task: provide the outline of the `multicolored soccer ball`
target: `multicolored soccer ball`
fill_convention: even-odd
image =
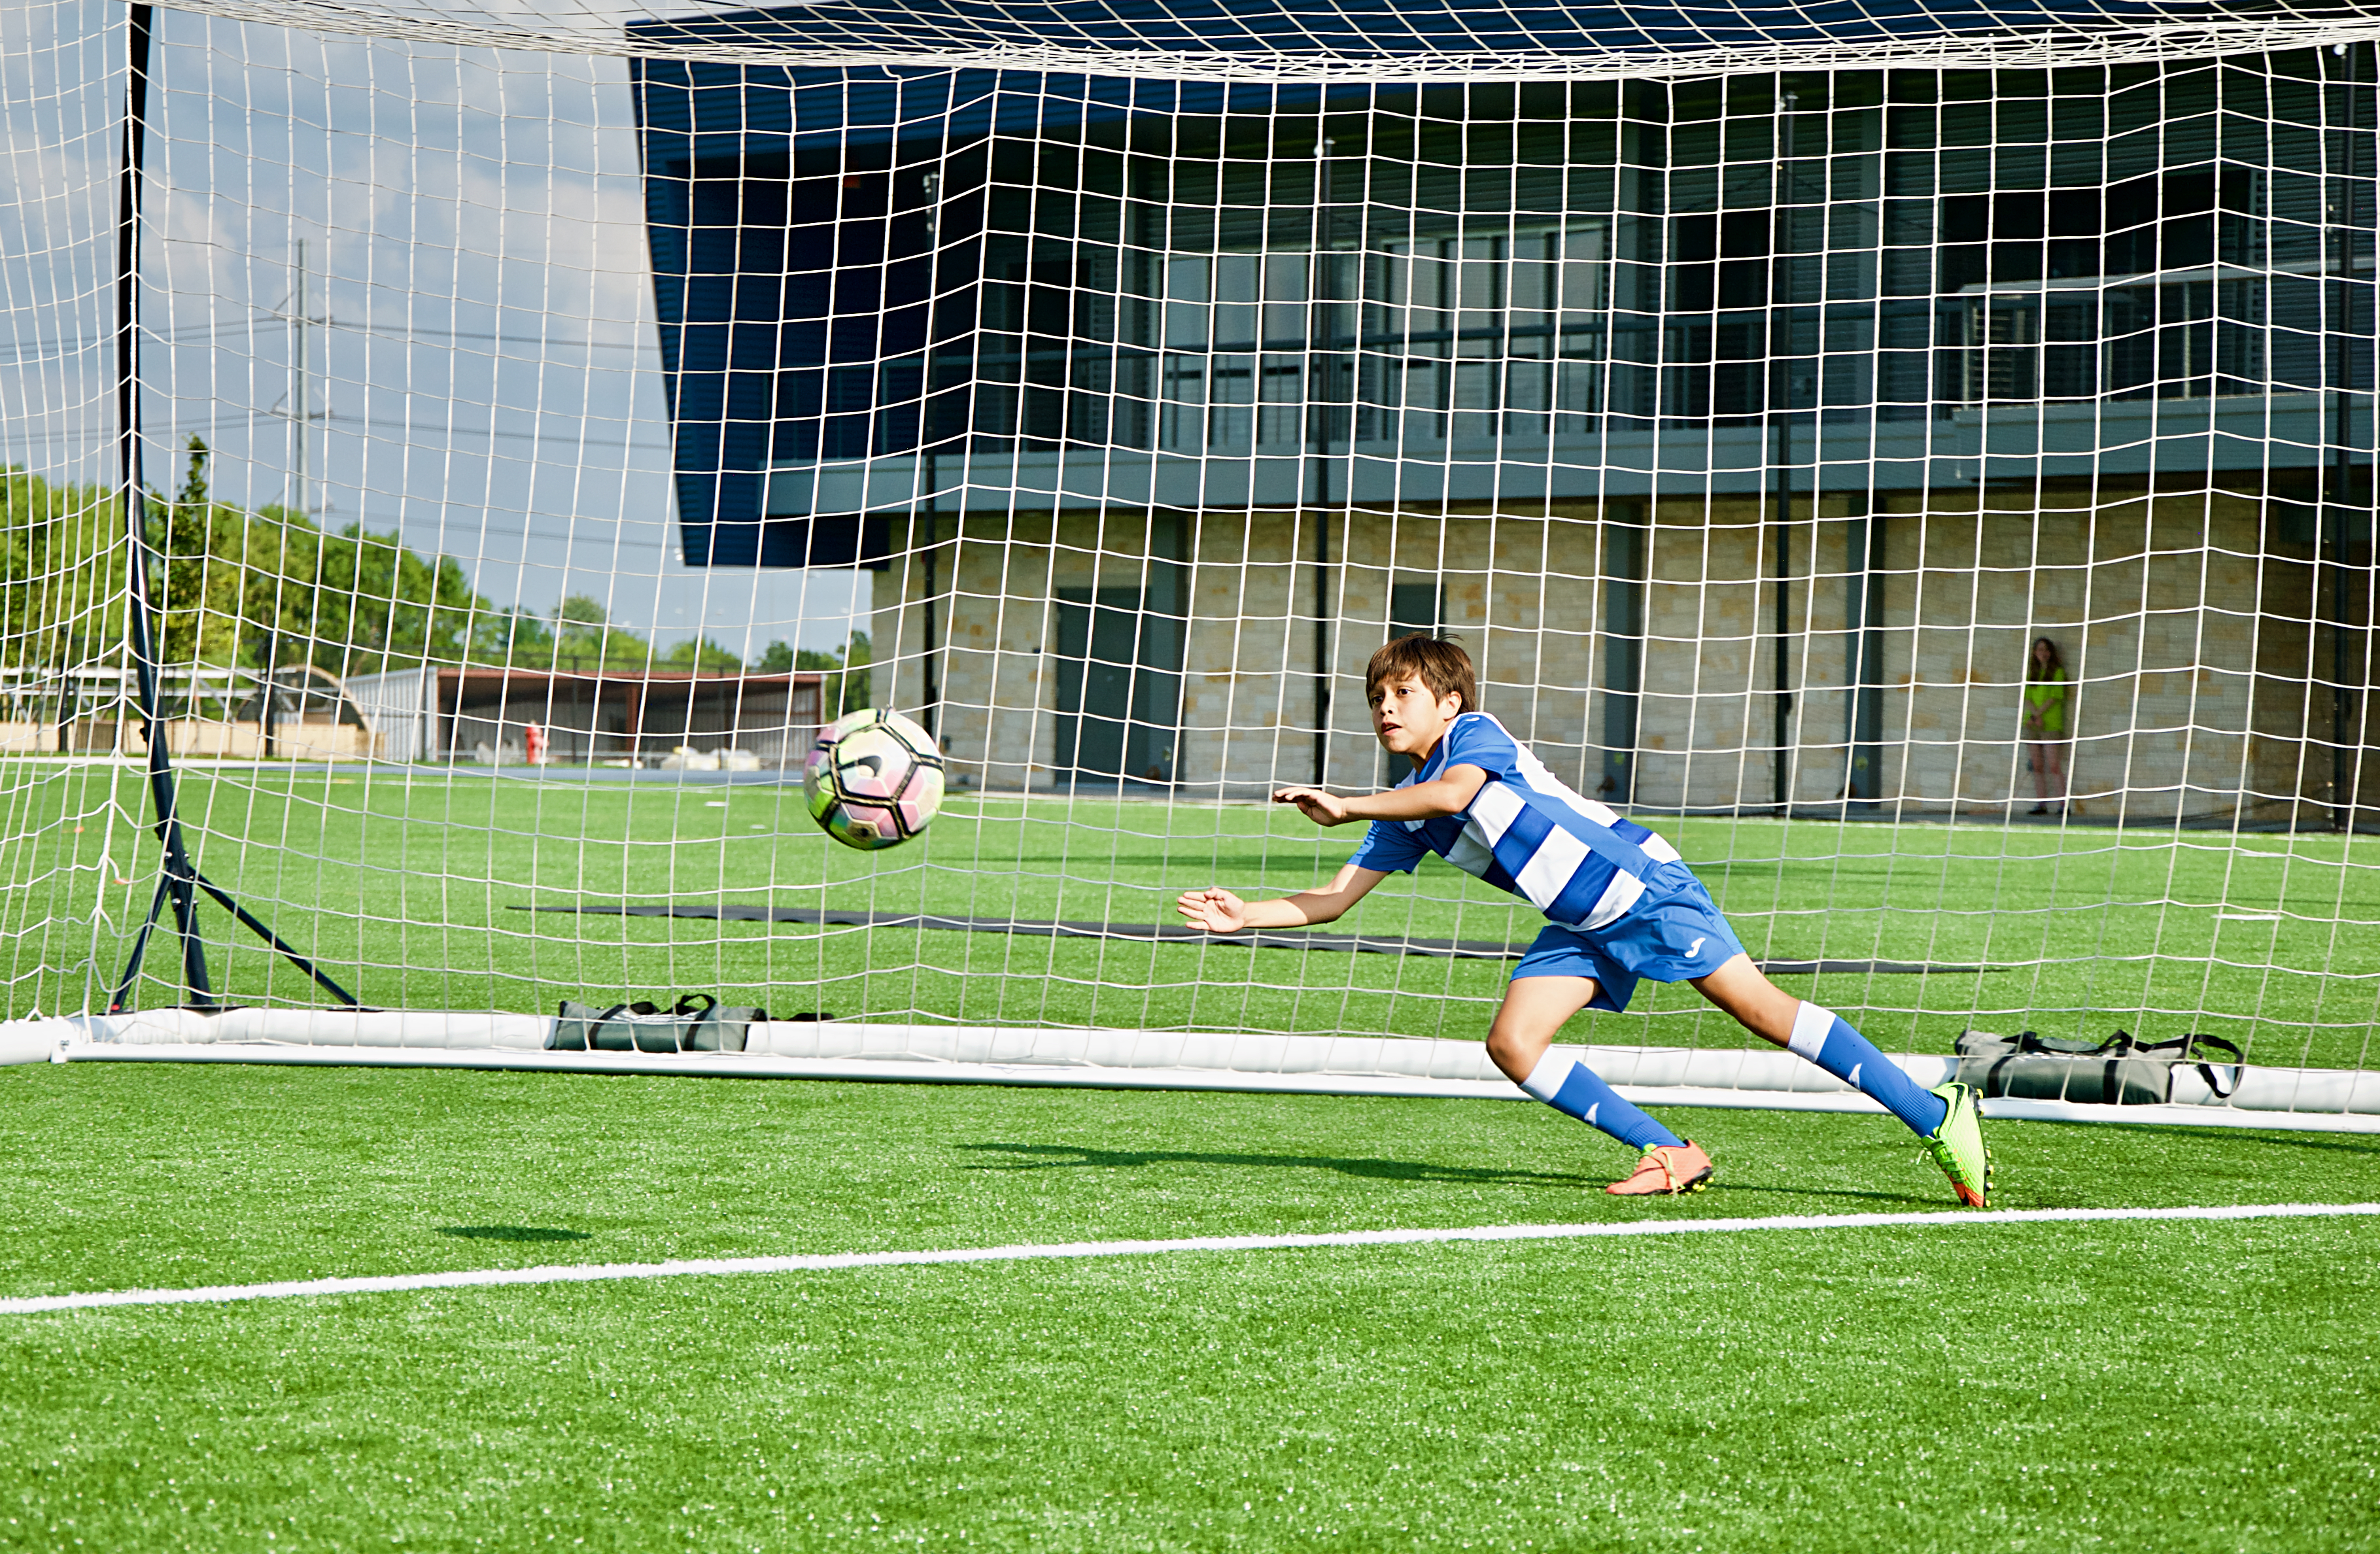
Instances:
[[[805,763],[804,779],[809,813],[830,837],[854,849],[875,850],[897,845],[922,833],[937,812],[944,795],[945,770],[933,738],[917,723],[894,712],[870,709],[850,712],[822,730]]]

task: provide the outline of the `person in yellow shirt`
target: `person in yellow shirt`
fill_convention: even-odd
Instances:
[[[2036,803],[2028,813],[2037,816],[2063,813],[2066,796],[2064,757],[2067,740],[2069,696],[2068,675],[2054,642],[2042,636],[2032,644],[2025,683],[2022,733],[2035,781]]]

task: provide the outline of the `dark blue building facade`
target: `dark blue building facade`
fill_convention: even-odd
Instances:
[[[790,69],[649,60],[635,76],[686,560],[710,565],[868,565],[917,513],[1122,504],[1147,508],[1566,503],[1699,492],[1804,493],[2190,476],[2303,496],[2308,512],[2362,480],[2371,449],[2374,58],[2352,49],[2062,70],[1849,70],[1685,80],[1245,86],[965,70]]]

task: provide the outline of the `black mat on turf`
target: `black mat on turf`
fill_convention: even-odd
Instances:
[[[1238,945],[1253,948],[1411,955],[1454,959],[1500,961],[1517,959],[1526,948],[1492,941],[1386,938],[1313,930],[1212,935],[1181,926],[961,917],[925,914],[754,905],[578,904],[513,906],[513,910],[591,915],[728,921],[779,922],[815,926],[907,928],[1074,939]],[[1850,974],[1973,974],[1996,967],[1874,960],[1776,960],[1760,964],[1769,975]]]

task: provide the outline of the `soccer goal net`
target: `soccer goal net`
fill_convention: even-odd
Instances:
[[[1510,1094],[1475,1045],[1536,912],[1434,862],[1325,930],[1200,941],[1172,913],[1182,890],[1282,893],[1325,881],[1361,840],[1262,801],[1283,783],[1363,793],[1396,778],[1369,730],[1364,664],[1390,637],[1442,634],[1477,662],[1482,704],[1566,784],[1673,842],[1772,976],[1938,1076],[1965,1033],[2228,1041],[2086,1097],[2060,1081],[2016,1109],[2377,1126],[2380,767],[2372,767],[2376,15],[2348,7],[2097,3],[1557,8],[1467,0],[646,8],[561,0],[38,0],[0,9],[0,983],[19,1054],[460,1062]],[[1864,1105],[1675,988],[1645,988],[1630,1012],[1578,1021],[1614,1081],[1696,1099]],[[921,839],[875,853],[839,848],[806,814],[799,769],[820,727],[867,706],[901,711],[941,747],[949,796]],[[756,1010],[741,1050],[555,1050],[553,1009],[703,994]]]

